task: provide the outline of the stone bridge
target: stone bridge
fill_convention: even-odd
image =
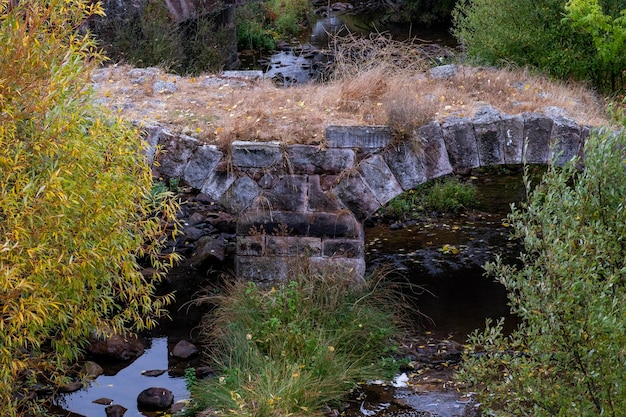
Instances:
[[[389,128],[384,126],[327,126],[325,141],[320,145],[287,145],[276,142],[258,142],[236,141],[225,151],[189,136],[172,134],[159,127],[147,128],[150,162],[157,162],[159,175],[183,180],[221,204],[224,210],[237,217],[235,270],[237,275],[260,282],[275,280],[285,276],[291,261],[301,255],[309,258],[312,265],[323,267],[330,265],[341,268],[354,279],[362,276],[365,270],[363,221],[396,196],[425,182],[444,175],[467,172],[477,167],[507,164],[562,164],[582,154],[584,141],[590,129],[565,116],[560,109],[550,108],[545,113],[503,114],[490,107],[484,107],[472,118],[450,117],[442,123],[432,122],[419,128],[411,141],[395,142]],[[158,161],[153,161],[157,145],[165,151],[157,154]]]

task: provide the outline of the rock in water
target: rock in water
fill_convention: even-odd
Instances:
[[[174,395],[170,390],[163,388],[153,387],[145,390],[140,393],[137,399],[138,406],[140,409],[153,410],[166,410],[174,403]]]

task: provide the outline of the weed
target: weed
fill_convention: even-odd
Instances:
[[[294,259],[294,272],[283,282],[270,289],[261,289],[255,283],[240,281],[229,284],[221,294],[206,299],[217,306],[211,315],[203,323],[205,336],[212,343],[211,358],[221,371],[221,376],[215,379],[199,382],[193,390],[194,410],[210,407],[217,415],[276,416],[284,415],[303,416],[320,414],[324,405],[337,403],[357,382],[380,377],[387,371],[387,377],[397,370],[399,362],[391,358],[396,350],[395,338],[401,334],[401,326],[393,310],[400,304],[391,300],[391,287],[386,287],[381,277],[372,277],[363,285],[356,285],[337,273],[314,273],[302,259]]]

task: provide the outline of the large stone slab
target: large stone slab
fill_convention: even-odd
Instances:
[[[328,257],[361,258],[364,258],[364,243],[362,239],[324,239],[322,242],[322,252],[323,256]]]
[[[356,285],[362,284],[366,268],[365,260],[361,258],[327,257],[312,257],[310,260],[311,269],[321,274],[328,273],[335,274],[344,278],[348,282],[352,282]]]
[[[443,130],[439,122],[433,121],[417,129],[417,136],[420,142],[423,154],[426,177],[428,179],[433,179],[453,172],[443,135]]]
[[[443,132],[443,136],[451,165],[456,173],[462,173],[466,172],[470,169],[480,167],[480,162],[477,144],[473,126],[469,119],[454,116],[447,119],[442,126]]]
[[[560,116],[553,118],[553,122],[550,139],[552,146],[552,150],[554,157],[554,163],[559,166],[563,166],[574,158],[582,154],[583,141],[580,126],[572,119]]]
[[[481,108],[477,111],[473,120],[475,134],[479,161],[480,166],[488,166],[504,164],[505,160],[504,155],[504,141],[501,132],[500,123],[501,121],[500,112],[490,106],[486,106]]]
[[[314,256],[321,256],[322,252],[322,239],[318,237],[284,236],[266,236],[266,248],[268,256],[288,256],[292,257],[297,256],[305,256],[309,257]]]
[[[285,281],[288,275],[289,265],[287,257],[267,257],[245,256],[235,256],[235,273],[237,277],[255,282],[262,286],[271,286],[273,283]]]
[[[285,211],[305,211],[307,207],[308,183],[306,175],[285,175],[279,177],[271,189],[263,190],[259,200],[259,204],[272,210]]]
[[[311,212],[300,213],[294,212],[262,211],[252,209],[243,214],[238,218],[236,231],[237,235],[244,235],[257,234],[260,229],[267,235],[283,235],[286,230],[290,236],[302,236],[332,238],[363,238],[363,228],[360,222],[347,210],[335,213]]]
[[[319,175],[308,175],[308,205],[307,209],[310,211],[335,212],[342,210],[345,208],[337,196],[332,191],[324,191],[321,186],[321,179]]]
[[[329,148],[354,148],[359,149],[365,152],[371,152],[381,150],[387,146],[392,142],[392,136],[391,129],[387,126],[328,126],[326,129],[326,143]]]
[[[524,121],[522,117],[518,115],[512,115],[502,114],[500,127],[502,136],[504,140],[504,163],[509,164],[523,164],[524,137]]]
[[[213,172],[213,174],[206,180],[201,189],[200,189],[202,193],[206,194],[216,201],[219,201],[226,192],[231,187],[237,177],[233,173],[229,172]]]
[[[351,149],[340,149],[332,148],[322,149],[318,146],[308,145],[292,145],[287,147],[286,153],[288,166],[294,173],[305,174],[337,174],[354,167],[356,157],[355,152]]]
[[[421,146],[417,140],[412,140],[391,146],[385,151],[384,156],[386,163],[400,185],[404,191],[414,188],[428,180],[426,170],[425,159],[423,149],[420,149]]]
[[[360,220],[364,220],[373,214],[382,206],[373,192],[364,182],[360,174],[353,175],[344,175],[332,190],[333,193],[338,196],[344,205]]]
[[[260,189],[257,184],[253,180],[246,176],[238,178],[228,190],[227,192],[223,194],[219,201],[225,208],[227,212],[235,214],[243,212],[260,194]]]
[[[232,166],[237,169],[258,168],[268,168],[282,164],[282,154],[279,142],[257,142],[235,141],[231,144],[232,158]]]
[[[162,129],[159,135],[159,143],[163,150],[157,154],[158,167],[158,171],[161,175],[173,178],[182,178],[184,169],[187,163],[192,156],[199,145],[199,141],[192,137],[184,135],[174,135]]]
[[[368,186],[381,206],[385,205],[389,201],[396,196],[402,193],[402,188],[398,182],[390,169],[381,155],[374,155],[362,161],[359,165],[359,171],[365,184]]]
[[[522,115],[524,122],[524,138],[525,142],[523,159],[525,163],[534,164],[547,164],[551,162],[550,140],[553,122],[552,119],[542,114],[534,113],[525,113]]]
[[[192,156],[190,157],[188,162],[183,171],[183,178],[188,184],[197,189],[202,189],[206,181],[213,175],[218,164],[223,156],[222,152],[218,150],[216,146],[212,145],[199,145],[196,149]]]

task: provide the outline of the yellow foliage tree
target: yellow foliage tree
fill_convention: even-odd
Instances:
[[[68,366],[79,357],[88,337],[106,332],[122,332],[151,327],[172,299],[171,295],[156,297],[155,286],[175,257],[160,254],[167,230],[177,230],[174,199],[152,192],[152,180],[139,132],[111,116],[95,104],[90,85],[91,71],[102,62],[94,41],[81,27],[88,17],[103,13],[99,5],[86,0],[29,0],[18,3],[12,0],[0,0],[0,402],[4,416],[32,414],[33,404],[24,400],[29,384],[42,383],[54,386],[64,381]],[[143,277],[138,261],[148,260],[158,272],[150,278]]]

